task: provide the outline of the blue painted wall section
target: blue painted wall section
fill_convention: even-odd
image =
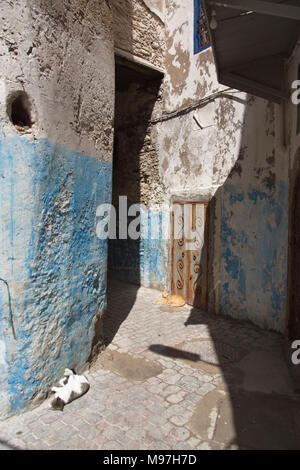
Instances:
[[[271,191],[264,189],[263,185],[257,186],[251,185],[247,187],[237,184],[228,184],[224,186],[222,205],[222,265],[221,312],[238,318],[249,319],[260,326],[284,332],[285,313],[286,307],[288,224],[288,186],[287,182],[282,181],[277,183],[275,188]]]
[[[139,285],[161,289],[165,288],[165,241],[162,230],[162,212],[149,210],[147,213],[142,212],[141,221],[142,225],[148,224],[147,238],[142,237],[138,240],[132,240],[129,238],[125,240],[118,239],[109,241],[109,274],[113,277]],[[155,238],[151,238],[151,234],[155,233]],[[132,220],[128,219],[128,225]]]
[[[5,364],[0,353],[1,380],[9,384],[4,396],[0,400],[0,413],[5,407],[4,413],[23,410],[30,399],[40,392],[47,391],[61,376],[65,366],[81,371],[90,355],[98,306],[105,308],[107,248],[107,242],[96,238],[96,209],[99,204],[111,201],[111,165],[93,157],[67,149],[46,139],[34,140],[27,136],[12,135],[1,138],[0,146],[1,256],[0,277],[6,279],[11,289],[14,323],[17,339],[13,338],[8,322],[6,290],[0,285],[0,304],[3,308],[0,318],[0,342],[5,345]]]

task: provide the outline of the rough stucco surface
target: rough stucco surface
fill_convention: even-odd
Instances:
[[[15,2],[3,1],[0,6],[1,27],[0,60],[1,78],[5,80],[6,93],[19,89],[25,89],[33,101],[38,121],[37,137],[46,137],[79,151],[98,156],[103,160],[111,161],[112,132],[114,97],[114,85],[113,81],[114,71],[113,36],[111,12],[105,2],[79,0],[62,2],[58,0],[31,2],[30,6],[25,0],[19,0]],[[2,112],[1,119],[6,117]]]
[[[193,36],[194,18],[193,1],[166,0],[164,9],[165,27],[165,47],[164,68],[166,73],[162,88],[162,101],[152,114],[152,119],[175,110],[180,110],[214,93],[223,91],[222,95],[186,114],[155,124],[151,130],[151,136],[148,131],[139,152],[139,200],[151,207],[156,203],[169,205],[172,198],[207,201],[214,205],[210,245],[211,259],[209,304],[212,309],[238,318],[249,319],[261,326],[284,331],[286,310],[287,254],[286,250],[288,227],[287,213],[288,195],[287,171],[284,164],[287,153],[282,147],[281,136],[280,110],[261,99],[256,99],[236,90],[228,90],[218,83],[211,48],[194,55],[193,50]],[[129,273],[128,267],[136,265],[135,274],[140,268],[139,277],[145,266],[141,262],[140,249],[122,250],[119,253],[137,253],[137,259],[133,262],[125,261],[131,256],[117,259],[117,265]],[[138,51],[141,45],[138,31],[133,42],[137,54],[155,64],[160,65],[153,56],[150,45],[144,43],[148,50],[148,56]],[[132,139],[125,130],[123,144],[130,161]],[[164,272],[169,274],[170,260],[167,255],[168,245],[166,240],[159,245],[164,245]],[[128,165],[124,165],[127,176],[124,181],[130,181],[131,160]],[[123,47],[129,51],[133,50],[122,35]],[[140,114],[131,110],[129,120]],[[205,126],[198,125],[208,120]],[[134,11],[135,1],[131,5]]]
[[[194,55],[193,52],[194,47],[193,43],[194,17],[194,4],[193,0],[189,0],[182,2],[179,0],[166,0],[165,12],[166,34],[166,44],[165,67],[167,73],[165,80],[165,108],[167,112],[184,107],[224,87],[219,85],[216,76],[212,52],[210,48],[199,54]]]
[[[4,282],[0,283],[1,326],[0,359],[1,378],[0,417],[20,411],[34,399],[42,398],[61,376],[65,366],[81,371],[91,354],[97,319],[105,307],[107,244],[96,237],[96,205],[111,200],[111,172],[114,101],[114,66],[112,16],[106,2],[90,1],[40,1],[33,4],[20,0],[13,4],[8,1],[1,2],[0,65],[0,91],[1,257],[0,277],[7,281],[10,289],[16,340],[9,325],[9,304]],[[29,95],[34,123],[32,129],[20,133],[12,124],[7,114],[7,103],[15,93],[23,90]]]
[[[162,22],[164,22],[165,2],[164,0],[143,0],[144,4],[148,7],[150,11],[156,15]]]
[[[218,84],[211,49],[193,55],[193,1],[166,0],[164,8],[160,0],[84,1],[39,0],[30,5],[24,0],[13,2],[2,0],[0,7],[0,96],[1,252],[2,259],[0,276],[9,283],[17,340],[13,338],[9,320],[8,294],[4,283],[0,281],[0,416],[24,409],[33,397],[40,398],[59,377],[66,366],[80,370],[90,355],[97,319],[105,307],[107,247],[95,237],[96,207],[100,202],[110,202],[112,150],[114,119],[114,45],[166,70],[165,82],[151,103],[148,120],[184,107],[225,88]],[[212,204],[210,246],[211,258],[209,304],[215,311],[252,321],[261,326],[283,331],[286,317],[287,237],[288,176],[286,163],[289,155],[291,166],[300,141],[295,135],[296,107],[288,106],[286,127],[288,147],[283,146],[282,109],[231,89],[208,105],[181,116],[143,128],[141,141],[136,152],[139,157],[139,188],[130,195],[132,202],[141,201],[148,207],[150,216],[145,224],[160,226],[163,214],[168,221],[169,214],[157,206],[164,203],[170,208],[171,198],[208,201]],[[163,227],[154,241],[149,239],[113,250],[114,263],[127,279],[136,280],[147,286],[166,287],[170,263],[167,255],[169,227]],[[27,92],[32,104],[33,127],[28,133],[19,134],[7,117],[7,100],[22,89]],[[133,102],[121,103],[128,111],[121,137],[124,153],[130,159],[134,134],[127,127],[139,126],[139,111],[146,106],[139,88],[131,88],[129,97]],[[294,81],[299,60],[299,46],[289,64],[289,79]],[[134,166],[126,165],[124,172],[129,179]],[[208,117],[209,125],[198,125]],[[120,193],[128,191],[120,185]]]
[[[183,3],[175,0],[166,4],[166,59],[165,63],[166,75],[164,86],[164,113],[180,109],[223,89],[222,95],[194,110],[156,125],[160,178],[165,191],[165,200],[170,204],[171,198],[208,201],[213,208],[210,234],[210,278],[209,305],[212,310],[242,319],[248,319],[261,326],[284,332],[285,327],[286,309],[288,215],[288,173],[286,165],[287,151],[282,145],[280,108],[261,99],[257,99],[235,90],[227,90],[218,84],[211,48],[193,55],[193,0]],[[201,122],[207,123],[200,127]]]
[[[1,274],[8,282],[12,293],[14,323],[17,339],[12,338],[10,329],[6,326],[8,374],[10,407],[16,410],[22,409],[35,393],[48,390],[61,374],[66,366],[80,370],[86,363],[91,351],[98,306],[102,309],[105,303],[106,243],[96,238],[95,225],[96,206],[108,200],[111,189],[111,165],[89,156],[70,151],[44,138],[32,143],[25,137],[11,136],[1,140],[1,207],[2,229],[1,259],[7,261],[1,265]],[[7,324],[7,303],[3,314]],[[21,193],[27,197],[20,198]]]
[[[215,197],[221,199],[221,229],[222,257],[220,303],[221,312],[242,318],[248,318],[260,326],[284,331],[285,323],[287,276],[288,197],[288,173],[285,161],[276,148],[275,139],[275,105],[257,99],[248,101],[244,118],[241,145],[242,151],[226,182],[222,185],[221,194],[216,193]]]
[[[179,117],[157,124],[158,144],[160,156],[160,166],[162,182],[170,195],[174,190],[194,192],[197,187],[216,189],[226,178],[235,162],[240,149],[241,127],[243,122],[244,108],[243,103],[235,102],[234,95],[230,95],[234,100],[227,100],[223,98],[218,98],[213,102],[214,108],[213,116],[214,120],[213,125],[202,130],[193,118],[201,113],[201,109]],[[240,94],[239,98],[245,102],[246,97]],[[230,115],[230,121],[223,116]]]
[[[232,99],[218,98],[215,102],[215,110],[214,125],[205,129],[200,129],[193,119],[193,113],[159,124],[158,135],[161,179],[169,198],[176,194],[192,199],[214,200],[216,208],[214,227],[214,233],[210,240],[214,248],[212,288],[216,297],[214,307],[223,313],[240,318],[249,319],[257,324],[284,332],[285,322],[287,269],[288,195],[287,170],[284,165],[284,157],[276,147],[275,130],[275,107],[260,99],[248,98],[238,93],[239,103],[232,94]]]

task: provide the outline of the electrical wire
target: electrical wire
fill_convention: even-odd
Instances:
[[[212,101],[219,96],[224,94],[226,92],[231,91],[229,90],[235,91],[233,88],[229,87],[208,96],[191,105],[190,105],[185,108],[166,114],[158,118],[154,119],[150,121],[150,124],[154,124],[160,122],[161,122],[186,114],[192,110],[197,108],[203,104],[207,103],[211,101]]]

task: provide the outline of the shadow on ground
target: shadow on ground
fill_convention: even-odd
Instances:
[[[252,318],[265,329],[267,314],[270,325],[279,325],[285,315],[285,294],[280,286],[286,285],[285,259],[282,255],[282,266],[279,270],[278,262],[282,253],[286,253],[288,226],[288,190],[284,172],[279,172],[280,158],[275,152],[273,121],[266,119],[264,113],[274,115],[274,104],[268,103],[265,109],[263,102],[248,96],[245,109],[239,156],[226,179],[215,193],[208,206],[210,216],[205,228],[210,234],[208,250],[209,268],[207,273],[199,269],[198,278],[193,287],[197,299],[205,292],[207,276],[209,296],[207,310],[215,310],[215,289],[212,279],[219,279],[218,303],[220,311],[227,316],[241,318]],[[209,332],[208,338],[197,338],[192,342],[179,345],[153,344],[149,349],[155,353],[188,363],[208,373],[220,372],[221,379],[219,389],[209,392],[198,404],[190,423],[190,429],[202,440],[225,444],[226,448],[255,449],[300,449],[300,400],[294,389],[286,358],[287,342],[278,334],[278,340],[272,343],[272,333],[265,330],[260,330],[261,341],[251,343],[251,330],[255,335],[255,329],[229,319],[230,329],[222,331],[217,328],[222,316],[192,308],[185,322],[186,328],[195,325],[206,325]],[[255,151],[250,147],[249,130],[253,129],[253,121],[262,122],[262,128],[254,135],[257,140],[268,122],[269,148],[257,147]],[[206,265],[206,250],[201,250],[200,268]],[[269,221],[275,210],[278,216],[276,226],[271,226]],[[216,261],[217,256],[221,258],[219,269],[212,265],[212,260]],[[213,246],[216,232],[219,234],[215,254]],[[276,304],[273,297],[274,291],[279,299]],[[215,220],[219,220],[218,230],[214,225]],[[228,115],[228,109],[223,108],[224,115]],[[182,260],[186,259],[183,251]]]
[[[123,284],[116,280],[109,278],[107,284],[107,308],[102,317],[102,334],[105,346],[108,346],[113,340],[123,322],[126,320],[135,302],[138,290],[138,286],[134,284],[124,283]],[[120,286],[126,286],[126,296]]]
[[[19,450],[19,448],[13,446],[2,440],[0,440],[0,451],[5,450]]]
[[[215,327],[222,317],[205,313],[193,307],[185,326],[206,325],[209,329],[209,338],[196,338],[177,345],[152,344],[149,348],[154,353],[187,363],[191,366],[202,370],[207,374],[220,374],[219,386],[205,395],[196,405],[193,415],[189,422],[189,427],[192,432],[205,442],[210,442],[212,448],[222,444],[227,449],[300,449],[300,396],[294,392],[291,378],[284,354],[285,340],[276,334],[265,332],[265,343],[245,345],[246,323],[243,329],[243,323],[225,318],[230,325],[230,330],[221,332]],[[250,325],[247,332],[255,331],[256,327]],[[272,344],[271,336],[277,337]]]

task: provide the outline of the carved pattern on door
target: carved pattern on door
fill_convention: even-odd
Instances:
[[[208,255],[208,238],[207,209],[208,203],[193,202],[183,203],[174,202],[172,209],[172,235],[171,266],[171,289],[173,294],[181,295],[185,299],[188,304],[198,306],[204,309],[207,309]]]

